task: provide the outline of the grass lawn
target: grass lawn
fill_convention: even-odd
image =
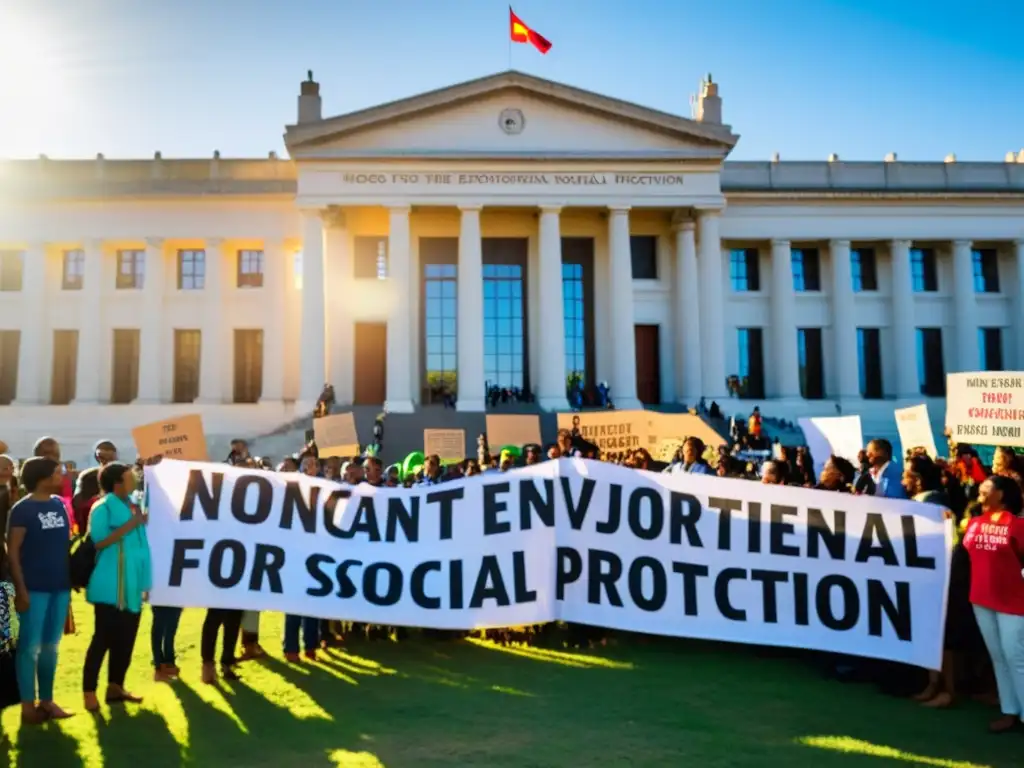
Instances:
[[[147,697],[143,706],[106,708],[96,718],[81,711],[80,671],[91,630],[91,608],[77,598],[74,605],[80,633],[63,641],[56,700],[79,713],[68,721],[20,731],[17,707],[3,713],[3,727],[10,742],[0,752],[7,764],[45,768],[81,765],[142,768],[182,765],[219,766],[552,766],[630,765],[719,767],[920,765],[951,767],[1024,765],[1024,733],[990,737],[984,729],[993,712],[973,705],[946,712],[925,711],[913,703],[882,696],[869,687],[828,682],[801,662],[756,657],[750,648],[672,640],[642,645],[630,642],[596,652],[577,653],[521,647],[501,648],[478,641],[363,643],[324,655],[317,664],[287,665],[280,657],[281,616],[264,615],[261,640],[273,657],[241,666],[242,681],[217,688],[200,684],[198,649],[202,611],[186,611],[177,640],[184,680],[169,686],[151,683],[148,610],[144,616],[128,688]]]

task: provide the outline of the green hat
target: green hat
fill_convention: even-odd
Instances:
[[[421,451],[417,451],[409,454],[402,463],[401,468],[401,475],[403,479],[412,475],[421,468],[425,461],[425,454]]]

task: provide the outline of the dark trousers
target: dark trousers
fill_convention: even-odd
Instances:
[[[97,604],[94,607],[95,619],[94,632],[85,657],[83,672],[83,692],[96,692],[99,675],[104,658],[108,657],[108,685],[123,686],[126,674],[130,665],[141,614],[120,610],[113,605]]]
[[[154,666],[167,665],[174,665],[176,660],[175,649],[175,639],[182,611],[181,607],[157,606],[152,606],[152,620],[151,641]]]
[[[300,625],[302,630],[303,650],[308,651],[316,650],[319,646],[320,638],[319,634],[320,626],[320,620],[309,617],[304,617],[288,614],[285,618],[284,628],[283,649],[285,653],[299,653],[299,637]]]
[[[222,666],[228,666],[236,662],[235,651],[238,643],[242,614],[242,610],[210,608],[207,612],[202,628],[201,639],[201,656],[203,663],[214,663],[217,635],[222,626],[224,631],[222,652],[220,662]]]

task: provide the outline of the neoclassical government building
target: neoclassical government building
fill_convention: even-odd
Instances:
[[[728,162],[739,137],[724,121],[718,83],[705,80],[691,120],[511,70],[338,117],[323,116],[318,82],[301,82],[296,121],[284,133],[289,157],[109,160],[22,160],[0,163],[0,437],[20,449],[41,433],[127,434],[132,425],[199,410],[212,434],[256,433],[292,419],[331,381],[341,403],[380,404],[398,414],[455,394],[459,410],[482,410],[491,386],[529,390],[544,409],[565,409],[567,376],[608,383],[617,407],[732,399],[730,410],[762,409],[789,417],[856,412],[890,419],[893,407],[929,401],[940,420],[946,371],[1024,368],[1024,152],[999,162],[848,160]]]

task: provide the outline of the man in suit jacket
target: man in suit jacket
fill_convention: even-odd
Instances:
[[[874,496],[902,499],[907,498],[905,489],[902,485],[902,472],[899,466],[892,462],[892,445],[887,439],[875,439],[868,443],[867,450],[867,455],[870,466],[870,474],[875,483]]]

